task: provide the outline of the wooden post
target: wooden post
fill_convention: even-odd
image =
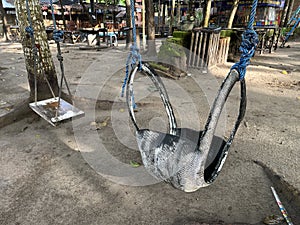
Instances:
[[[198,41],[199,33],[197,30],[195,40],[195,46],[193,52],[194,53],[193,56],[193,66],[195,66],[196,58],[197,49],[199,46],[198,45]]]
[[[194,44],[194,40],[195,32],[192,32],[191,41],[190,49],[189,56],[189,61],[188,65],[191,66],[192,66],[192,56]]]
[[[200,56],[202,48],[202,42],[203,34],[201,31],[200,34],[199,46],[197,56],[198,54],[197,67],[199,67],[199,65],[201,57]]]

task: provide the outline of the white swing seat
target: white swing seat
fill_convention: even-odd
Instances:
[[[47,100],[42,100],[37,102],[33,102],[29,104],[30,108],[34,111],[53,126],[56,126],[57,123],[61,121],[80,116],[84,115],[84,112],[69,103],[62,99],[60,99],[60,105],[58,110],[57,111],[58,103],[58,97],[54,97],[56,98],[45,99]]]

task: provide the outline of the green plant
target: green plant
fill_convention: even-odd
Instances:
[[[192,32],[188,31],[174,31],[173,34],[173,38],[171,38],[167,39],[167,41],[177,44],[189,49],[190,47],[191,38]]]
[[[167,41],[163,42],[161,48],[160,46],[160,50],[158,54],[158,58],[163,60],[167,60],[171,58],[172,57],[180,57],[185,55],[185,53],[183,47],[181,45],[175,44],[168,39]],[[174,39],[173,37],[172,39]]]

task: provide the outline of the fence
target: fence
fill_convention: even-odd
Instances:
[[[189,53],[188,65],[189,67],[204,68],[213,66],[219,63],[225,63],[227,60],[228,52],[229,48],[230,38],[220,38],[220,30],[218,29],[198,28],[193,30],[191,40],[190,55]]]

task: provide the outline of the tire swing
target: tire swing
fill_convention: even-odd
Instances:
[[[246,108],[246,84],[244,79],[247,67],[258,43],[258,37],[256,33],[253,29],[253,25],[258,0],[254,0],[252,7],[249,24],[243,35],[240,49],[242,53],[240,61],[233,65],[229,73],[223,82],[211,109],[204,130],[199,132],[188,128],[177,128],[175,117],[166,91],[162,81],[155,71],[146,63],[140,61],[126,78],[126,97],[129,114],[136,131],[136,138],[144,166],[149,173],[156,178],[170,183],[176,188],[186,192],[193,192],[202,187],[210,185],[218,176],[227,158],[229,149],[240,124],[245,114]],[[163,133],[147,129],[140,129],[137,124],[134,111],[133,86],[134,78],[138,70],[149,76],[152,81],[158,90],[165,107],[169,121],[169,133]],[[240,92],[241,96],[238,116],[229,138],[226,140],[215,135],[215,130],[224,105],[233,87],[240,80]]]
[[[31,43],[33,51],[34,75],[35,101],[29,104],[30,108],[49,123],[54,126],[59,122],[68,119],[79,116],[84,114],[84,112],[74,106],[61,98],[62,92],[62,86],[64,81],[70,96],[72,96],[66,79],[64,74],[64,70],[63,59],[61,52],[60,42],[63,36],[63,32],[56,29],[56,23],[54,13],[52,0],[50,0],[54,29],[53,33],[53,37],[57,45],[57,50],[58,52],[57,57],[60,63],[61,73],[61,79],[60,81],[58,97],[56,97],[52,88],[46,76],[41,64],[41,60],[38,59],[38,48],[35,43],[35,38],[29,6],[28,0],[26,0],[27,19],[29,23],[29,27],[26,27],[26,32],[30,35],[31,39]],[[38,90],[37,85],[37,74],[38,66],[41,71],[44,78],[53,97],[45,100],[37,101],[37,94]]]

